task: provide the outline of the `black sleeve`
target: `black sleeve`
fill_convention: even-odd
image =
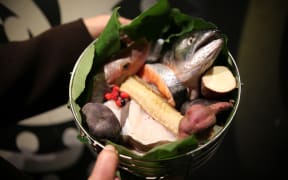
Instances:
[[[84,25],[82,19],[52,28],[36,37],[26,41],[12,42],[0,45],[0,98],[1,102],[0,115],[1,126],[9,124],[13,124],[20,120],[56,107],[68,102],[68,90],[70,74],[77,59],[86,46],[93,40]]]
[[[0,167],[1,171],[0,175],[0,179],[14,179],[29,180],[33,180],[33,178],[18,169],[13,165],[9,162],[4,159],[0,156]]]

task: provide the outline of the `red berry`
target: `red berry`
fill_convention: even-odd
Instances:
[[[119,86],[115,86],[117,85],[113,86],[112,91],[113,92],[119,92],[120,89]]]
[[[122,107],[121,99],[119,97],[115,102],[118,107]]]
[[[112,91],[111,95],[112,93],[112,98],[113,100],[117,100],[119,96],[119,92],[117,91]]]
[[[125,92],[121,92],[120,95],[120,97],[126,99],[124,98],[129,98],[129,94]]]
[[[104,96],[106,100],[111,100],[112,98],[112,93],[106,93]]]

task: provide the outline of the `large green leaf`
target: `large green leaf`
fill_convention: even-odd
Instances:
[[[186,14],[182,13],[179,9],[174,8],[170,11],[170,15],[171,21],[170,23],[171,29],[166,38],[165,37],[166,42],[169,42],[171,38],[176,37],[178,37],[188,32],[190,32],[193,30],[208,29],[217,28],[213,23],[205,21],[204,19],[200,18],[192,17]]]
[[[110,19],[107,24],[105,28],[98,38],[98,39],[97,43],[93,44],[95,45],[95,52],[96,56],[95,60],[97,61],[97,64],[101,65],[102,63],[106,63],[102,61],[104,61],[108,58],[113,54],[120,50],[120,38],[119,29],[121,25],[118,19],[118,11],[119,7],[114,9]]]
[[[108,143],[114,145],[117,149],[120,154],[126,155],[138,160],[163,160],[183,155],[189,151],[190,151],[198,147],[198,143],[197,139],[193,136],[190,136],[182,140],[178,140],[173,142],[157,146],[153,148],[149,151],[143,155],[139,155],[134,153],[125,147],[121,145],[116,144],[110,141],[108,141]]]
[[[157,3],[145,11],[135,18],[133,20],[130,24],[122,27],[121,30],[125,32],[127,34],[133,39],[137,39],[145,37],[146,39],[151,40],[155,40],[161,36],[169,27],[169,14],[171,9],[169,4],[167,0],[159,0],[158,3]]]
[[[95,51],[94,47],[90,45],[91,46],[88,46],[79,58],[81,61],[78,62],[77,66],[75,66],[76,68],[72,77],[73,78],[72,82],[71,89],[72,94],[71,95],[73,100],[75,101],[80,95],[83,91],[86,85],[86,78],[89,73],[91,70],[93,62],[94,56],[94,51]]]
[[[72,95],[73,100],[77,102],[80,107],[90,98],[92,89],[93,77],[96,73],[106,62],[109,57],[114,53],[118,52],[120,48],[120,37],[119,33],[120,23],[118,19],[118,9],[120,8],[115,8],[105,28],[98,38],[94,41],[93,45],[88,46],[79,59],[80,61],[76,71],[73,78]]]
[[[177,156],[182,155],[188,151],[190,151],[198,147],[198,143],[197,139],[193,136],[189,136],[189,137],[182,140],[180,140],[170,143],[161,145],[156,147],[152,149],[143,156],[143,159],[151,160],[160,159],[166,159],[173,158]]]

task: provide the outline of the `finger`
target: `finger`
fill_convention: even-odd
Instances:
[[[118,163],[118,154],[115,148],[111,145],[108,145],[104,147],[104,148],[99,154],[95,165],[89,178],[89,180],[113,180],[115,179],[116,171]]]
[[[107,24],[111,16],[107,14],[103,15],[100,15],[93,17],[83,19],[83,22],[85,26],[92,38],[95,38],[99,36],[102,31],[103,31]],[[132,21],[128,19],[123,17],[119,17],[119,22],[124,25],[127,24],[128,24]]]
[[[119,17],[119,22],[124,25],[126,25],[130,23],[131,21],[131,20],[123,17]]]

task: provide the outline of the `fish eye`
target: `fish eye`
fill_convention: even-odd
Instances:
[[[129,68],[130,64],[131,63],[127,63],[123,65],[123,70],[127,70]]]
[[[187,45],[192,45],[195,40],[195,37],[193,36],[187,39]]]

